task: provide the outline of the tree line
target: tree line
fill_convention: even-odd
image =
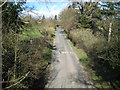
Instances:
[[[119,37],[120,39],[119,33],[120,35],[120,25],[119,27],[120,19],[120,2],[114,2],[116,1],[112,2],[100,2],[102,3],[96,2],[83,2],[85,3],[78,2],[73,2],[71,6],[70,4],[66,9],[62,11],[60,17],[61,21],[60,23],[63,27],[66,33],[67,33],[67,37],[72,41],[75,46],[79,48],[83,48],[91,59],[89,62],[88,66],[90,66],[93,70],[97,73],[95,74],[103,78],[100,80],[109,81],[112,87],[118,87],[119,85],[117,81],[119,81],[120,69],[120,58],[119,56],[120,52],[120,48],[119,46],[120,42]],[[117,82],[117,84],[113,84],[113,82]]]
[[[10,90],[17,89],[29,89],[35,90],[40,88],[44,88],[45,84],[46,84],[47,76],[49,72],[48,68],[51,61],[51,52],[54,35],[54,19],[41,19],[38,23],[38,19],[36,19],[30,16],[32,18],[29,18],[29,23],[25,23],[25,22],[23,18],[25,18],[20,16],[23,10],[25,10],[25,8],[24,6],[26,2],[21,1],[23,2],[1,2],[2,6],[1,9],[2,7],[1,15],[2,13],[2,83],[1,81],[3,90],[6,89]],[[30,17],[28,16],[24,17],[26,18]]]

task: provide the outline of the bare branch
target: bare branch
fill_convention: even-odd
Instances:
[[[22,76],[22,79],[19,81],[15,83],[10,86],[6,87],[5,89],[11,88],[11,87],[15,86],[21,82],[27,77],[30,72],[30,71],[26,73],[25,76]]]
[[[9,0],[7,0],[1,4],[0,7],[1,7]]]

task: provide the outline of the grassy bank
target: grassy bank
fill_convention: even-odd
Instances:
[[[96,71],[91,67],[93,66],[91,58],[90,58],[84,50],[85,49],[79,48],[78,48],[75,46],[74,45],[71,40],[68,39],[68,41],[72,47],[74,51],[78,57],[80,61],[80,62],[83,66],[84,70],[87,72],[89,79],[93,82],[93,86],[97,88],[111,88],[110,82],[108,81],[103,80],[102,77],[101,77],[98,75],[96,75]]]
[[[46,27],[41,25],[37,25],[37,26],[28,27],[24,27],[24,30],[20,36],[20,40],[24,40],[33,38],[37,38],[44,37],[44,33],[48,34],[49,35],[54,35],[54,28],[52,27]]]

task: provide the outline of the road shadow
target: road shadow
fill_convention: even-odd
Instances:
[[[53,45],[52,48],[52,50],[57,50],[57,49],[56,45]]]

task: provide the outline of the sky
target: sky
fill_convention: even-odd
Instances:
[[[70,1],[65,0],[59,1],[60,2],[53,0],[55,1],[52,0],[52,2],[49,0],[50,1],[45,0],[41,0],[39,1],[30,1],[25,4],[25,6],[27,6],[33,8],[32,11],[33,12],[24,12],[26,11],[22,12],[27,15],[29,14],[34,17],[43,16],[43,14],[46,18],[53,17],[56,15],[61,14],[59,13],[71,4]]]
[[[70,5],[72,0],[32,0],[27,0],[26,4],[24,5],[30,7],[34,7],[32,10],[32,12],[27,12],[23,11],[23,14],[26,15],[30,15],[34,17],[44,16],[43,15],[47,18],[52,17],[56,16],[54,15],[59,15],[62,10],[63,10]],[[86,2],[92,1],[90,0],[73,0],[74,1],[85,1],[83,2],[88,1]],[[99,1],[99,0],[91,0],[93,1]],[[102,1],[104,0],[101,0]]]

